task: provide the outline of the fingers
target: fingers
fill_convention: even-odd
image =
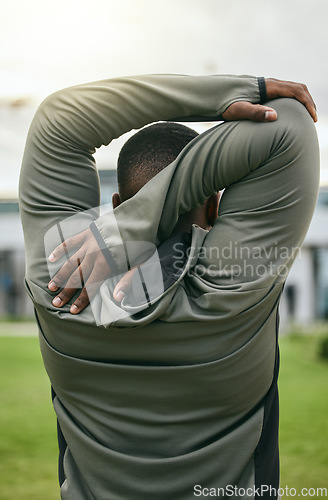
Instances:
[[[110,273],[110,269],[105,258],[100,250],[96,252],[90,252],[87,256],[84,252],[82,248],[67,261],[49,283],[48,288],[52,291],[56,291],[60,288],[63,288],[53,300],[52,303],[55,307],[61,307],[68,303],[78,290],[82,288],[81,293],[69,309],[72,314],[78,314],[86,307],[97,292],[102,283],[106,280]]]
[[[61,307],[64,305],[74,296],[78,289],[84,288],[85,280],[86,282],[92,269],[85,260],[81,264],[78,258],[77,260],[78,265],[75,270],[70,276],[65,286],[55,298],[53,299],[52,304],[56,307]],[[55,282],[53,281],[48,285],[51,290],[50,284]]]
[[[86,288],[83,288],[83,289],[80,295],[76,300],[74,304],[71,306],[70,311],[71,314],[77,314],[83,310],[89,303],[92,297],[88,295]]]
[[[68,259],[69,251],[82,245],[85,239],[86,235],[86,231],[84,231],[74,236],[67,239],[61,244],[55,248],[49,256],[48,258],[50,262],[55,262],[65,255],[66,255]]]
[[[267,106],[261,105],[255,105],[249,102],[244,101],[240,101],[232,104],[223,114],[223,118],[228,121],[243,120],[250,120],[260,122],[275,121],[277,118],[277,113],[274,109]]]
[[[106,275],[104,275],[103,268],[101,265],[96,265],[93,269],[88,278],[85,285],[82,290],[81,294],[79,296],[74,302],[70,308],[70,312],[73,314],[77,314],[81,312],[89,303],[96,294],[100,286],[104,281],[106,279]],[[81,284],[84,285],[84,283]]]
[[[277,114],[276,110],[267,106],[261,105],[254,105],[250,103],[247,104],[250,104],[248,112],[244,119],[248,119],[253,121],[262,122],[274,121],[276,120],[278,115]]]
[[[305,106],[309,112],[315,123],[318,119],[317,117],[316,106],[306,86],[302,84],[290,83],[286,90],[287,97],[295,98]]]
[[[316,109],[316,105],[313,98],[305,84],[295,82],[291,81],[285,81],[272,78],[267,78],[269,79],[265,79],[266,83],[267,95],[268,99],[273,99],[277,97],[285,97],[284,93],[287,91],[290,94],[289,97],[294,96],[298,93],[298,94],[303,92],[306,93],[309,100],[314,109]]]
[[[94,268],[87,280],[85,286],[84,286],[80,295],[74,302],[70,309],[71,314],[77,314],[83,310],[89,303],[98,291],[100,284],[103,280],[103,271],[100,266]],[[137,268],[133,268],[124,275],[114,289],[113,296],[116,302],[120,303],[130,290],[134,274],[137,270]],[[76,289],[70,289],[71,281],[70,278],[65,288],[54,300],[55,300],[59,297],[62,301],[61,305],[64,305],[76,293]],[[79,275],[84,274],[83,271]],[[81,279],[83,284],[82,277]]]
[[[80,250],[77,252],[65,262],[61,268],[58,273],[57,272],[48,284],[48,287],[50,291],[55,291],[60,288],[66,283],[70,276],[72,276],[76,271],[80,265],[85,255]],[[78,276],[75,273],[74,276]],[[81,270],[77,273],[79,274]]]
[[[55,307],[62,307],[75,295],[78,290],[82,288],[81,294],[79,296],[70,307],[70,312],[73,314],[77,314],[86,307],[97,292],[101,284],[104,280],[104,276],[103,269],[99,266],[94,266],[90,259],[84,259],[83,261],[73,273],[68,280],[65,286],[53,300],[52,303]]]
[[[278,97],[284,97],[295,98],[305,106],[315,123],[318,119],[317,116],[317,112],[315,103],[306,85],[294,82],[278,80],[273,78],[265,79],[266,85],[267,99],[274,99]]]
[[[113,293],[114,300],[119,303],[123,300],[124,296],[127,295],[131,288],[132,279],[135,272],[136,272],[137,268],[133,268],[124,275],[116,286]]]
[[[305,105],[305,106],[309,112],[315,123],[318,120],[317,115],[316,106],[314,102],[310,93],[305,85],[302,84],[295,88],[295,98]]]
[[[304,105],[310,114],[315,123],[318,119],[317,116],[316,106],[312,97],[306,85],[293,82],[283,81],[271,78],[265,79],[266,85],[267,100],[274,99],[279,97],[296,99]],[[229,121],[244,120],[246,119],[259,122],[275,121],[277,118],[277,114],[275,110],[266,106],[260,105],[253,105],[252,103],[245,101],[237,101],[229,106],[222,115],[224,120]]]

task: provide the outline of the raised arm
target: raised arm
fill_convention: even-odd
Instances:
[[[47,98],[40,106],[32,122],[27,139],[21,171],[19,194],[20,206],[26,246],[27,276],[41,287],[45,286],[49,277],[44,248],[44,235],[51,225],[73,214],[99,205],[99,184],[93,156],[95,149],[133,128],[137,128],[152,121],[170,119],[179,116],[188,117],[196,115],[210,119],[215,119],[233,102],[243,99],[253,103],[260,103],[261,95],[258,78],[249,76],[210,76],[151,75],[111,79],[82,85],[60,91]]]
[[[318,148],[315,130],[311,118],[302,105],[295,100],[284,99],[269,103],[278,111],[278,120],[265,124],[246,121],[221,124],[198,136],[186,147],[175,161],[149,182],[131,199],[125,202],[114,211],[115,219],[119,232],[116,233],[106,214],[94,222],[120,270],[125,264],[125,256],[119,243],[128,241],[143,240],[158,244],[170,235],[180,215],[202,204],[209,197],[225,187],[220,214],[230,221],[231,227],[226,224],[228,238],[237,238],[232,215],[238,213],[242,222],[238,223],[238,242],[248,239],[250,245],[260,244],[266,248],[273,243],[272,239],[262,239],[260,233],[246,234],[250,229],[248,219],[259,219],[261,225],[268,225],[266,232],[277,232],[278,227],[282,233],[276,235],[277,244],[290,248],[301,245],[311,219],[317,195],[319,173]],[[216,232],[222,223],[220,217],[210,234],[214,245]],[[254,213],[261,213],[255,218]]]
[[[88,154],[103,145],[109,144],[111,140],[134,128],[139,128],[153,121],[173,119],[179,117],[194,120],[216,120],[234,102],[243,100],[258,104],[264,96],[264,79],[248,76],[218,75],[214,76],[153,75],[116,78],[67,88],[49,96],[40,106],[32,123],[26,146],[26,153],[33,152],[33,145],[40,141],[44,146],[44,162],[47,153],[55,143],[63,160],[72,149],[71,145],[77,147],[77,153],[85,153],[85,161],[89,160]],[[56,159],[52,158],[47,166],[50,170],[55,168]],[[24,163],[28,160],[25,154]]]
[[[109,263],[112,271],[116,268],[120,271],[127,269],[126,256],[124,250],[124,242],[129,241],[142,240],[158,244],[170,234],[180,214],[186,212],[200,204],[209,196],[218,190],[238,182],[272,160],[272,151],[279,142],[279,138],[290,126],[296,130],[300,140],[304,131],[310,131],[309,142],[315,150],[315,137],[310,118],[304,109],[295,102],[296,109],[300,108],[301,123],[286,120],[286,114],[282,113],[281,120],[271,124],[253,124],[253,128],[249,128],[249,123],[232,123],[217,127],[197,138],[182,152],[178,159],[152,180],[132,199],[127,201],[114,211],[115,225],[112,217],[107,214],[95,221],[94,233],[99,233],[110,258]],[[314,180],[310,192],[311,202],[306,204],[307,218],[303,228],[303,237],[313,211],[317,181],[317,170],[313,175]],[[304,87],[300,98],[315,119],[314,103]],[[292,87],[295,97],[300,85],[282,81],[279,88],[279,92],[288,95]],[[238,105],[242,112],[249,103],[239,102],[229,107],[228,112]],[[272,97],[277,97],[280,93],[269,87]],[[302,238],[301,233],[297,231],[297,242]],[[243,127],[247,129],[247,133],[239,132]],[[261,177],[261,173],[255,173],[255,177]],[[276,170],[277,165],[273,165],[272,172]],[[238,118],[247,118],[247,113]],[[257,193],[251,193],[253,198]],[[255,208],[257,202],[253,199]],[[279,103],[278,108],[283,111]],[[314,163],[318,162],[314,157]]]

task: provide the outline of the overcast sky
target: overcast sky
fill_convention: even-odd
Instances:
[[[2,4],[0,20],[0,39],[2,49],[0,53],[1,83],[4,93],[47,93],[67,85],[112,76],[157,72],[204,73],[244,73],[298,80],[308,83],[320,104],[327,110],[327,101],[324,94],[328,81],[328,67],[327,63],[328,45],[327,29],[328,13],[327,0],[119,0],[57,0],[51,3],[40,0],[10,0]]]
[[[328,149],[328,100],[326,96],[328,85],[328,67],[327,63],[328,45],[327,27],[328,21],[328,0],[118,0],[57,0],[53,3],[42,0],[10,0],[2,3],[0,21],[0,103],[19,96],[33,96],[35,104],[48,94],[60,88],[78,83],[122,75],[149,73],[180,73],[199,74],[222,73],[251,74],[259,76],[269,76],[303,82],[308,85],[318,105],[320,142],[323,150]],[[4,168],[0,154],[0,175]],[[2,132],[7,125],[1,122]]]

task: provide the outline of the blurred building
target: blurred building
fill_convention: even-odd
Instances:
[[[17,201],[10,201],[8,200],[0,203],[0,315],[7,315],[14,316],[31,314],[32,310],[28,303],[23,285],[24,268],[25,264],[24,259],[24,246],[23,235],[21,227]]]
[[[0,202],[0,316],[28,316],[33,315],[33,309],[32,304],[25,291],[24,284],[25,263],[24,252],[24,243],[23,232],[21,226],[18,203],[17,200],[4,200]],[[99,174],[101,187],[101,204],[106,204],[111,203],[111,195],[117,189],[116,176],[116,170],[99,170]]]
[[[282,299],[280,311],[283,324],[290,321],[296,324],[328,319],[328,229],[327,225],[328,217],[328,187],[322,187],[320,191],[317,205],[311,225],[301,250],[288,277]],[[7,200],[0,202],[0,315],[24,316],[33,314],[33,309],[23,287],[24,267],[24,245],[17,200]],[[110,204],[112,193],[117,189],[116,176],[116,170],[99,170],[101,189],[101,204]]]
[[[298,256],[295,261],[287,280],[281,305],[281,316],[283,320],[290,320],[296,323],[308,323],[314,320],[328,320],[328,186],[320,189],[317,205],[309,230]]]

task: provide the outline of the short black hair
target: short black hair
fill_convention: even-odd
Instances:
[[[163,122],[153,124],[142,129],[130,138],[124,145],[121,150],[118,158],[117,171],[117,175],[119,194],[122,202],[131,197],[145,184],[168,165],[173,162],[186,145],[198,135],[196,131],[188,127],[178,123],[172,122]]]

